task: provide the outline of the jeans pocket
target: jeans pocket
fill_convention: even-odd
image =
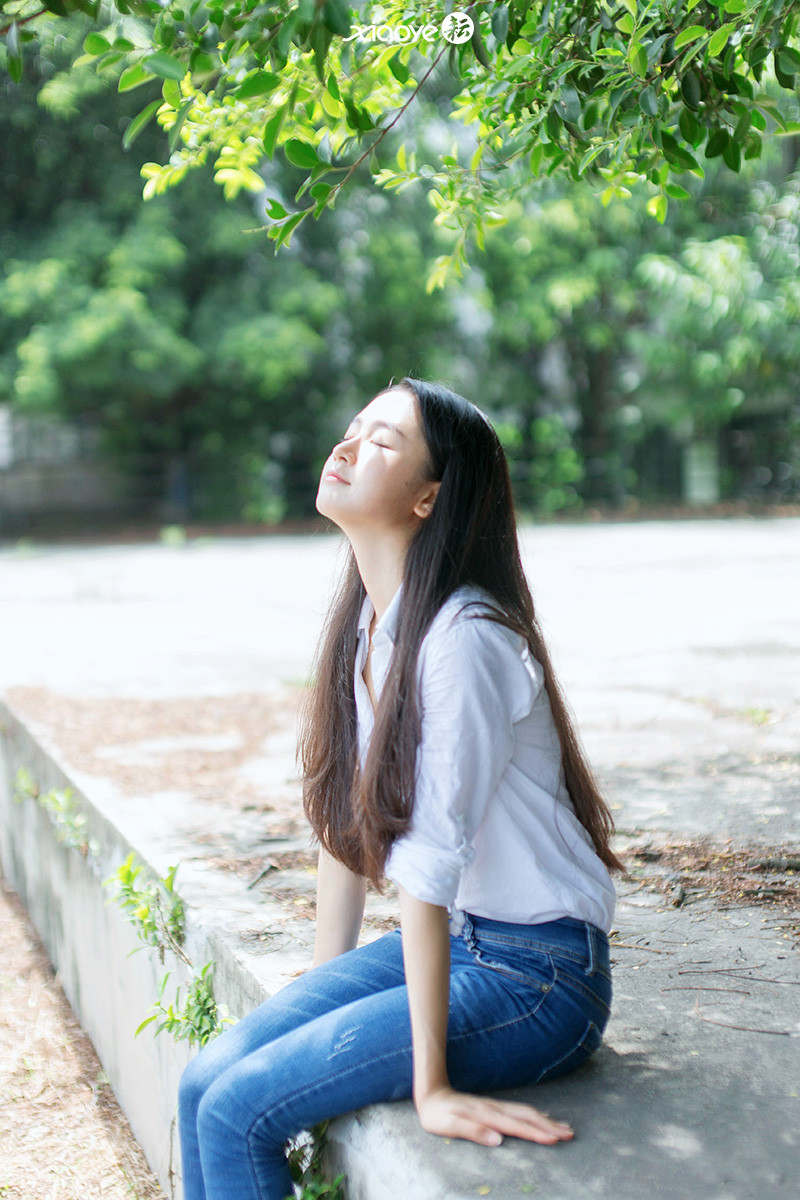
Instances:
[[[573,1047],[547,1068],[536,1082],[542,1083],[566,1074],[574,1070],[590,1058],[599,1048],[602,1042],[602,1029],[595,1022],[589,1020],[581,1037]]]
[[[535,990],[543,995],[549,992],[555,984],[557,973],[552,956],[546,953],[527,953],[520,955],[503,952],[499,953],[496,946],[479,944],[472,948],[473,957],[482,966],[504,976],[513,982]]]

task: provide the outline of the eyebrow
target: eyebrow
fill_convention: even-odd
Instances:
[[[371,429],[373,433],[376,429],[383,428],[395,433],[402,438],[407,438],[406,433],[398,426],[388,421],[381,419],[372,422]],[[361,418],[357,416],[353,418],[348,427],[360,426],[361,422]]]

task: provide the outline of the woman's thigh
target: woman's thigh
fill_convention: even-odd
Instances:
[[[195,1108],[203,1094],[220,1076],[255,1052],[331,1011],[341,1009],[354,1001],[377,992],[383,992],[404,984],[400,933],[393,933],[305,973],[284,987],[212,1041],[191,1060],[181,1079],[181,1103],[183,1108]]]

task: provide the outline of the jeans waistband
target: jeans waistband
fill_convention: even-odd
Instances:
[[[477,939],[498,944],[519,947],[537,948],[587,964],[589,970],[593,971],[598,966],[607,965],[609,952],[607,935],[595,925],[572,918],[563,918],[553,921],[534,924],[519,924],[497,921],[465,912],[461,934],[468,946],[474,947]]]

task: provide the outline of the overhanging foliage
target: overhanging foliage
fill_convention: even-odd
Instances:
[[[145,196],[170,188],[194,166],[210,161],[227,194],[264,188],[259,166],[280,153],[302,173],[293,211],[275,197],[265,205],[269,236],[282,245],[309,215],[320,216],[362,166],[385,188],[401,188],[422,179],[428,186],[437,224],[453,230],[453,250],[438,259],[429,284],[441,284],[451,268],[461,269],[471,236],[482,246],[486,226],[504,223],[503,205],[538,178],[559,173],[590,181],[610,199],[643,180],[655,185],[649,212],[663,222],[669,198],[685,198],[685,173],[702,175],[704,160],[721,157],[731,170],[760,155],[765,134],[800,132],[800,122],[787,119],[780,95],[796,95],[800,56],[796,45],[800,0],[549,0],[545,3],[478,1],[449,16],[450,4],[421,0],[413,8],[397,0],[360,13],[344,0],[214,0],[180,3],[126,0],[101,5],[92,0],[0,0],[8,68],[15,79],[22,75],[27,41],[35,39],[40,22],[81,12],[98,22],[77,62],[91,62],[122,91],[158,86],[161,94],[146,101],[125,133],[126,145],[154,118],[169,132],[169,160],[145,165]],[[435,162],[422,162],[405,114],[435,84],[439,107],[455,120],[453,146]]]

